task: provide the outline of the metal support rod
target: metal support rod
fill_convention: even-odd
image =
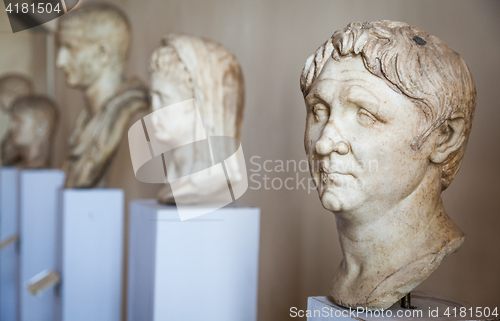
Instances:
[[[412,308],[411,303],[411,292],[408,293],[408,294],[403,297],[400,301],[400,306],[404,309],[410,309]]]

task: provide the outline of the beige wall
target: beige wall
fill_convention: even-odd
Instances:
[[[305,120],[305,110],[299,87],[299,75],[306,58],[336,30],[345,26],[350,22],[385,19],[405,21],[439,37],[464,56],[475,78],[478,94],[478,106],[467,153],[461,170],[451,187],[444,194],[444,201],[449,214],[468,236],[468,240],[459,252],[446,259],[439,269],[419,286],[418,290],[428,290],[479,306],[498,306],[500,302],[500,183],[499,150],[500,125],[499,97],[500,71],[500,1],[417,1],[247,0],[230,1],[200,0],[115,0],[129,15],[134,31],[134,41],[128,73],[148,79],[147,67],[150,54],[158,45],[162,35],[174,31],[182,31],[216,40],[227,46],[240,60],[246,79],[246,110],[242,142],[249,171],[258,168],[249,161],[252,156],[260,156],[260,165],[265,160],[305,160],[302,143]],[[262,211],[259,289],[259,320],[288,320],[291,306],[304,308],[308,296],[328,294],[330,280],[341,258],[333,214],[322,208],[314,191],[300,190],[249,190],[241,199],[242,203],[260,207]],[[154,197],[158,186],[139,183],[133,176],[127,144],[124,140],[112,169],[110,186],[124,188],[129,199]],[[63,109],[64,122],[58,135],[57,165],[61,164],[65,148],[64,141],[72,129],[76,117],[83,104],[81,94],[64,86],[62,73],[56,73],[56,96]],[[296,177],[296,172],[266,173],[270,177]],[[307,178],[309,173],[299,172],[299,178]],[[250,187],[256,187],[256,183],[250,182]]]
[[[8,19],[7,14],[1,13],[0,18],[0,75],[7,72],[14,72],[32,75],[33,63],[32,59],[34,43],[33,42],[34,35],[27,32],[23,32],[14,34],[12,33],[10,24]],[[3,5],[0,5],[0,10],[4,10]]]

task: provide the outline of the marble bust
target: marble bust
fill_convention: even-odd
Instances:
[[[58,112],[55,102],[43,95],[28,95],[19,98],[13,102],[10,113],[11,119],[9,126],[10,141],[13,147],[17,152],[18,156],[13,163],[7,165],[17,165],[28,169],[49,168],[51,159],[52,144],[57,122]]]
[[[31,94],[34,90],[34,86],[32,80],[26,76],[21,74],[10,73],[0,77],[0,107],[4,110],[10,110],[11,105],[15,99],[21,96]]]
[[[1,149],[0,153],[3,165],[13,165],[19,158],[19,153],[13,145],[12,143],[12,139],[9,135],[10,112],[13,101],[19,97],[33,93],[34,88],[32,80],[25,75],[14,73],[10,73],[0,77],[0,139]]]
[[[92,3],[78,8],[63,16],[59,20],[57,36],[59,47],[56,65],[64,71],[67,85],[83,91],[85,107],[79,116],[74,130],[69,139],[69,150],[64,168],[67,174],[65,188],[89,188],[105,185],[106,177],[117,149],[131,119],[138,111],[147,110],[149,103],[147,88],[138,80],[125,78],[124,73],[131,42],[131,28],[127,18],[122,11],[114,6],[103,3]]]
[[[336,303],[345,307],[388,308],[429,276],[440,264],[443,258],[458,250],[465,239],[464,233],[455,225],[445,211],[440,193],[448,187],[460,167],[470,131],[476,102],[475,84],[464,59],[438,38],[405,23],[389,21],[376,21],[364,23],[351,23],[345,28],[336,32],[307,60],[301,76],[300,83],[307,110],[306,130],[304,143],[311,171],[322,205],[335,214],[343,258],[339,269],[333,278],[331,296]]]
[[[209,158],[204,147],[209,137],[213,156],[218,160],[224,159],[236,151],[240,139],[244,105],[244,85],[242,71],[235,57],[223,46],[213,41],[185,34],[169,34],[163,38],[162,46],[156,49],[152,55],[150,64],[151,78],[151,96],[154,113],[153,123],[154,131],[149,138],[161,142],[165,147],[184,146],[172,149],[170,153],[165,153],[166,172],[169,180],[177,178],[175,200],[170,184],[159,192],[158,199],[160,203],[199,204],[216,201],[220,192],[228,188],[228,181],[221,168],[214,167],[208,168],[205,163]],[[227,173],[233,184],[241,181],[246,174],[241,166],[242,154],[237,154],[226,166]],[[171,108],[167,106],[195,98],[196,103],[187,108]],[[189,175],[206,167],[204,174],[193,176]],[[224,137],[236,139],[220,139]],[[156,112],[162,108],[162,113]]]

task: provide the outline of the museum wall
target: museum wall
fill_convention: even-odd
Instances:
[[[0,46],[3,50],[0,51],[0,74],[11,72],[15,72],[27,74],[32,74],[33,68],[34,68],[32,60],[33,50],[33,42],[34,34],[29,32],[24,32],[20,34],[12,34],[11,27],[7,15],[0,15]],[[18,53],[24,53],[21,55]]]
[[[128,13],[135,35],[127,73],[148,81],[148,66],[150,55],[159,44],[161,37],[168,32],[184,32],[206,37],[220,42],[236,55],[243,69],[246,83],[246,105],[242,144],[249,176],[249,188],[240,203],[261,208],[261,237],[259,283],[259,320],[288,320],[290,307],[305,308],[308,296],[327,295],[331,279],[342,257],[333,214],[323,209],[314,190],[310,190],[303,146],[303,135],[305,124],[305,109],[299,86],[299,76],[305,60],[336,30],[345,27],[349,22],[387,19],[404,21],[441,38],[465,58],[476,81],[478,100],[474,124],[462,168],[451,186],[443,194],[445,206],[450,216],[467,235],[467,241],[460,251],[452,255],[427,279],[417,289],[441,294],[479,306],[497,306],[500,301],[500,255],[498,247],[500,240],[500,173],[499,160],[500,115],[498,89],[500,82],[500,3],[496,1],[409,1],[255,0],[249,1],[177,0],[111,1]],[[110,174],[110,186],[124,189],[128,201],[139,198],[154,198],[161,185],[138,183],[133,174],[126,138],[124,137]],[[73,129],[76,118],[84,103],[80,92],[65,87],[63,73],[57,71],[55,96],[62,109],[62,123],[57,135],[56,166],[61,167],[66,147],[65,140]],[[34,72],[30,62],[15,59],[21,71]],[[18,52],[29,51],[33,41],[11,47]],[[0,70],[4,72],[12,57],[2,56]],[[289,177],[288,186],[279,186]]]

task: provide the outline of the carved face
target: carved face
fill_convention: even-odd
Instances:
[[[307,119],[305,137],[305,147],[308,157],[312,176],[316,184],[323,207],[334,212],[358,210],[363,213],[370,213],[370,208],[390,208],[411,194],[422,181],[429,165],[429,158],[435,137],[430,137],[417,152],[411,149],[410,144],[419,132],[423,114],[407,97],[394,91],[380,78],[366,70],[360,56],[335,61],[330,57],[320,75],[315,81],[305,99],[307,110]]]
[[[194,97],[188,73],[183,66],[179,59],[177,63],[170,63],[168,72],[160,71],[153,72],[151,76],[151,89],[152,107],[154,111],[163,109],[161,113],[155,113],[152,120],[155,130],[155,137],[166,143],[170,142],[176,146],[183,145],[183,140],[187,143],[193,142],[194,128],[195,118],[197,114],[195,108],[184,108],[178,109],[172,108],[162,108],[180,102],[190,99]]]
[[[95,82],[106,66],[103,63],[103,49],[99,43],[92,43],[86,40],[83,35],[84,29],[78,30],[74,30],[70,29],[64,29],[59,32],[59,50],[57,58],[57,67],[61,68],[65,73],[67,85],[71,87],[80,88],[86,88]]]
[[[13,143],[18,146],[29,146],[32,142],[38,138],[36,131],[37,121],[33,114],[27,114],[21,115],[14,113],[10,122],[9,125]]]

